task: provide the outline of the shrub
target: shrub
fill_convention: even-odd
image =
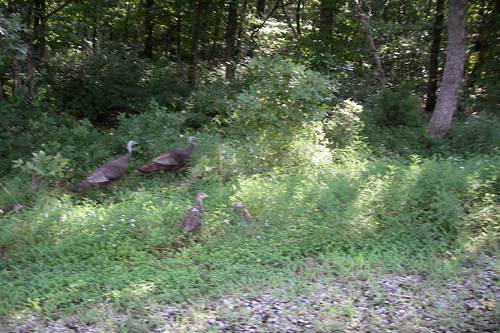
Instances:
[[[159,154],[164,152],[172,143],[179,143],[185,118],[184,114],[171,112],[165,107],[160,105],[153,99],[149,104],[146,111],[140,114],[129,117],[123,116],[119,117],[119,125],[116,131],[116,137],[120,138],[120,142],[126,142],[129,140],[134,140],[138,142],[137,151],[138,155],[148,159]]]
[[[387,89],[376,95],[374,97],[372,101],[372,110],[369,116],[374,123],[378,126],[385,127],[403,126],[410,127],[416,127],[421,125],[423,120],[419,112],[420,110],[419,100],[412,94],[410,85],[408,83],[404,83],[396,89],[392,91]]]
[[[180,80],[180,76],[173,67],[168,64],[148,64],[132,52],[120,52],[105,50],[100,52],[75,54],[73,57],[61,56],[48,63],[43,82],[47,87],[47,98],[58,105],[60,110],[81,118],[85,117],[93,121],[104,117],[114,107],[138,107],[149,102],[150,98],[154,98],[165,104],[170,103],[176,98],[187,94],[187,86]]]
[[[43,180],[51,180],[64,177],[64,172],[68,164],[69,160],[61,156],[59,152],[54,155],[47,155],[42,149],[38,152],[34,152],[32,158],[26,162],[22,159],[14,161],[14,168],[18,168],[22,172],[32,177],[32,190],[36,190]]]
[[[216,80],[204,85],[193,92],[189,98],[185,102],[185,111],[188,117],[187,122],[190,127],[199,128],[205,125],[210,125],[213,119],[227,112],[227,101],[234,93],[232,87],[221,80]]]
[[[346,100],[334,108],[324,122],[324,128],[325,136],[332,144],[336,148],[343,148],[358,143],[361,139],[360,135],[363,128],[363,123],[360,118],[360,115],[363,110],[362,106],[351,100]]]
[[[281,58],[252,59],[248,65],[246,77],[242,79],[250,85],[228,102],[227,113],[223,121],[235,128],[259,132],[278,132],[285,136],[291,133],[305,122],[319,119],[323,117],[333,99],[332,82],[319,73],[307,69],[302,65],[295,64],[289,60]]]

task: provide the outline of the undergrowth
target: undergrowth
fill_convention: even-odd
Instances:
[[[456,123],[448,139],[429,141],[415,111],[415,100],[397,101],[411,95],[409,90],[382,93],[371,107],[350,100],[338,101],[333,95],[335,84],[326,77],[289,61],[267,59],[250,62],[235,87],[216,86],[214,106],[205,100],[211,90],[205,87],[185,100],[186,113],[175,105],[151,99],[141,114],[120,117],[114,128],[94,128],[89,120],[55,116],[57,112],[41,102],[34,105],[40,112],[19,123],[11,116],[4,133],[6,158],[1,160],[0,201],[0,315],[17,319],[31,313],[52,317],[110,305],[120,311],[141,308],[146,304],[182,302],[197,295],[218,295],[230,288],[249,288],[260,282],[284,278],[314,261],[332,267],[333,274],[368,274],[373,271],[450,274],[462,258],[475,251],[496,251],[499,229],[500,158],[498,154],[498,133],[474,121]],[[130,172],[104,192],[94,188],[84,195],[72,195],[65,189],[106,161],[124,154],[127,140],[140,142],[129,163]],[[131,170],[165,151],[184,146],[189,135],[196,135],[199,144],[185,171],[175,174],[138,175]],[[198,191],[207,192],[206,211],[200,231],[186,237],[180,233],[179,222]],[[245,224],[232,209],[236,201],[242,201],[253,216],[254,224]],[[0,111],[10,115],[23,107],[23,103],[3,105]],[[28,186],[35,179],[37,188]]]
[[[498,232],[498,204],[500,159],[496,157],[464,160],[420,159],[416,157],[410,162],[391,160],[372,162],[356,160],[341,164],[295,166],[293,171],[280,169],[261,174],[236,173],[227,181],[216,173],[206,179],[187,181],[176,187],[176,177],[168,178],[158,175],[147,178],[132,175],[122,184],[118,185],[108,197],[95,193],[95,199],[80,199],[56,191],[37,196],[30,207],[18,214],[12,214],[2,218],[0,245],[2,256],[0,310],[2,314],[13,314],[16,310],[27,309],[48,315],[60,310],[72,312],[99,303],[111,303],[123,310],[151,300],[174,302],[202,293],[219,293],[223,286],[261,279],[311,258],[365,257],[365,265],[391,270],[422,269],[425,261],[446,251],[460,253],[494,238]],[[202,189],[211,196],[206,202],[206,214],[201,232],[187,239],[182,237],[178,224],[195,192]],[[255,218],[255,224],[246,225],[233,213],[232,206],[236,200],[242,200]],[[224,160],[219,167],[223,170],[232,163]]]

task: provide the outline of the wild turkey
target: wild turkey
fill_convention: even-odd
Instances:
[[[249,224],[253,223],[253,219],[251,215],[247,209],[240,200],[235,203],[234,209],[235,213],[239,215],[247,224]]]
[[[192,232],[198,228],[201,224],[201,220],[203,215],[204,208],[203,204],[203,200],[209,196],[203,192],[199,192],[196,196],[196,203],[190,207],[183,218],[181,222],[181,227],[182,231],[186,234]]]
[[[185,166],[188,159],[193,152],[197,144],[197,139],[192,136],[187,139],[188,147],[183,149],[176,149],[154,158],[151,162],[137,169],[141,173],[149,173],[161,170],[172,171],[176,171],[181,169]]]
[[[118,159],[111,161],[103,165],[90,174],[85,180],[69,189],[73,192],[80,193],[86,191],[90,186],[95,185],[99,185],[103,187],[107,185],[112,181],[120,178],[126,173],[129,159],[133,150],[133,146],[137,144],[135,141],[129,141],[127,144],[128,153],[124,155]]]

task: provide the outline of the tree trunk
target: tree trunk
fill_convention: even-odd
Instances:
[[[238,0],[230,0],[228,8],[228,16],[226,29],[225,36],[225,61],[226,69],[225,76],[226,80],[230,80],[234,79],[235,71],[236,39],[238,24]]]
[[[264,13],[266,4],[266,1],[264,0],[257,0],[256,7],[257,11],[257,15],[259,18],[263,18],[264,17]]]
[[[181,56],[182,36],[182,20],[181,15],[179,12],[176,17],[175,36],[175,50],[177,61],[180,65],[181,61]]]
[[[130,14],[131,4],[131,0],[128,0],[127,3],[126,15],[124,20],[123,31],[123,37],[122,37],[124,42],[127,42],[128,38],[128,27]]]
[[[302,0],[298,0],[297,3],[295,19],[296,23],[296,31],[299,38],[301,35],[301,13],[302,7],[301,9],[302,4]]]
[[[5,77],[2,72],[1,74],[0,72],[0,102],[2,102],[6,97],[4,86],[5,81]]]
[[[432,41],[430,54],[429,67],[428,71],[429,77],[425,110],[430,115],[434,109],[436,101],[436,97],[438,78],[439,74],[438,70],[439,64],[439,58],[442,32],[443,28],[444,15],[443,12],[444,4],[444,0],[436,0],[436,7],[435,18],[433,26],[432,37]]]
[[[367,37],[370,49],[372,53],[373,59],[375,64],[377,77],[382,85],[385,85],[385,76],[384,72],[380,58],[369,23],[369,19],[368,17],[362,8],[360,1],[363,0],[354,0],[354,3],[364,30]]]
[[[13,88],[13,91],[15,91],[19,89],[22,85],[21,77],[20,72],[20,67],[18,59],[15,56],[12,61],[11,69],[12,69]]]
[[[200,37],[202,29],[208,28],[204,26],[202,21],[207,11],[208,7],[208,0],[198,0],[196,6],[195,13],[192,22],[191,50],[190,67],[188,73],[188,82],[190,86],[194,88],[198,85],[198,73],[199,51],[199,47]]]
[[[245,19],[247,15],[248,4],[248,0],[243,0],[243,2],[241,6],[241,11],[239,17],[239,22],[237,32],[236,45],[235,54],[235,58],[237,58],[240,56],[241,48],[241,44],[244,38],[243,36],[245,31]]]
[[[217,18],[214,27],[212,35],[210,47],[210,51],[208,53],[208,58],[212,60],[221,56],[220,48],[219,43],[220,42],[219,37],[223,20]]]
[[[153,59],[153,35],[154,27],[153,20],[154,0],[146,0],[144,3],[144,26],[145,32],[144,50],[143,52],[145,57],[149,59]]]
[[[26,84],[28,91],[28,100],[30,103],[34,101],[36,94],[34,82],[34,70],[33,59],[31,54],[29,54],[27,58],[26,75]]]
[[[34,0],[34,7],[33,40],[32,44],[33,52],[33,57],[34,65],[37,66],[44,58],[46,54],[46,27],[45,4],[45,0]]]
[[[333,16],[334,4],[333,0],[320,0],[319,27],[319,39],[321,42],[323,47],[329,52],[333,51],[332,39],[333,25]]]
[[[439,93],[438,100],[428,127],[428,133],[431,137],[438,138],[444,137],[450,129],[453,116],[457,108],[458,103],[459,91],[463,80],[464,68],[466,56],[466,22],[467,0],[450,0],[448,19],[448,32],[446,54],[446,61]]]
[[[97,14],[94,14],[93,22],[92,27],[92,49],[94,53],[97,51],[97,37],[98,29],[97,24],[98,26]]]

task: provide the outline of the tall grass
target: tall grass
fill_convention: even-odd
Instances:
[[[195,294],[222,291],[217,287],[263,278],[309,258],[365,257],[374,260],[371,264],[392,269],[407,267],[445,251],[465,251],[475,240],[482,242],[497,237],[499,216],[498,205],[500,157],[461,160],[421,159],[415,157],[412,161],[394,160],[354,160],[350,163],[315,165],[298,164],[289,169],[275,168],[263,173],[237,172],[227,179],[216,171],[207,173],[205,178],[185,182],[177,186],[176,177],[153,176],[145,179],[132,175],[108,197],[96,193],[94,199],[81,200],[58,192],[43,193],[19,215],[12,214],[2,218],[0,237],[2,259],[0,300],[0,313],[7,314],[24,308],[49,314],[57,310],[69,311],[103,302],[126,308],[151,300],[181,301]],[[185,240],[181,234],[178,223],[196,191],[202,189],[211,196],[206,203],[206,214],[201,232]],[[233,213],[232,206],[236,200],[243,200],[257,222],[247,226]],[[245,163],[234,160],[237,155],[230,155],[218,165],[223,170]],[[208,146],[200,153],[217,150]],[[208,155],[204,163],[217,157]]]

